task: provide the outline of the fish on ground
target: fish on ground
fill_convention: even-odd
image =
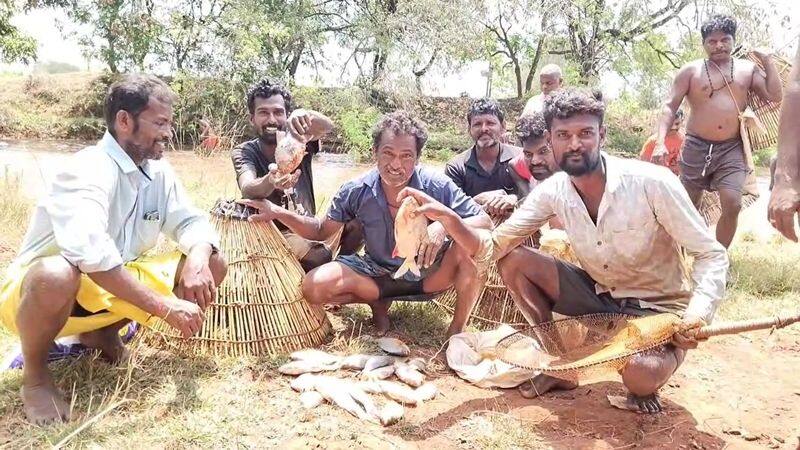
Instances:
[[[314,373],[326,371],[333,371],[338,369],[338,364],[329,365],[321,364],[315,361],[298,360],[296,361],[291,361],[279,367],[278,372],[285,375],[299,375],[307,373]]]
[[[293,352],[289,355],[291,360],[296,361],[300,360],[305,361],[313,361],[323,365],[332,365],[340,363],[342,359],[342,357],[323,351],[309,348]]]
[[[424,383],[425,377],[424,375],[408,364],[402,363],[395,363],[394,368],[394,372],[398,379],[412,387],[419,387]]]
[[[409,347],[399,339],[388,337],[383,337],[376,340],[378,347],[382,350],[392,355],[405,357],[410,355],[411,352]]]

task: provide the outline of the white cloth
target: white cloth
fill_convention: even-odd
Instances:
[[[107,131],[96,145],[85,148],[69,158],[67,165],[57,173],[48,193],[37,204],[19,254],[13,264],[23,266],[37,258],[59,254],[84,273],[105,271],[137,258],[155,246],[161,232],[177,243],[184,255],[196,244],[205,242],[219,248],[219,238],[204,214],[191,205],[187,196],[168,163],[164,161],[145,161],[138,167]]]
[[[475,333],[468,332],[457,334],[450,338],[446,354],[448,365],[461,378],[479,387],[486,388],[513,388],[534,377],[537,373],[531,370],[523,369],[506,363],[497,358],[496,347],[500,341],[516,332],[510,325],[501,325],[497,330]]]
[[[521,114],[521,116],[534,114],[535,113],[542,113],[544,109],[544,103],[545,95],[541,93],[532,97],[527,101]]]
[[[482,265],[502,257],[555,216],[562,222],[581,267],[595,280],[597,294],[608,292],[614,299],[635,298],[643,300],[658,309],[702,318],[710,322],[724,294],[726,274],[729,262],[725,248],[716,241],[690,200],[679,180],[666,168],[635,160],[622,159],[603,154],[606,171],[606,187],[598,210],[597,225],[592,220],[580,196],[567,174],[563,172],[556,173],[534,189],[510,218],[492,231],[480,230],[482,243],[474,258]],[[690,281],[679,247],[683,247],[694,260]]]

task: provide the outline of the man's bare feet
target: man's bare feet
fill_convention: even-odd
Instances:
[[[126,361],[129,357],[129,352],[119,336],[118,327],[111,326],[97,330],[80,334],[79,339],[82,344],[89,348],[100,350],[101,355],[104,359],[113,364],[118,364]]]
[[[658,413],[662,411],[662,406],[656,393],[644,396],[639,396],[629,393],[627,397],[626,404],[627,409],[635,411],[637,410],[643,413],[650,414]]]
[[[380,300],[370,304],[373,316],[373,323],[376,329],[377,335],[384,335],[389,331],[391,324],[388,315],[388,311],[391,303]]]
[[[70,407],[64,400],[62,395],[52,382],[53,381],[49,380],[40,384],[34,384],[29,386],[23,385],[20,390],[20,395],[22,399],[25,413],[30,423],[40,426],[70,420]]]
[[[518,387],[519,392],[522,397],[529,399],[535,398],[543,394],[552,390],[569,390],[574,389],[578,386],[577,383],[560,379],[545,374],[541,374],[528,381],[527,381]]]

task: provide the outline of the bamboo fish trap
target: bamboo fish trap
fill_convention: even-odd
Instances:
[[[618,314],[594,314],[567,318],[527,327],[501,340],[497,346],[497,356],[504,362],[524,369],[542,373],[558,378],[579,383],[587,383],[606,379],[616,376],[634,356],[667,344],[677,330],[681,319],[675,315],[667,313],[643,317],[635,317]],[[781,328],[800,321],[800,313],[769,318],[725,323],[702,327],[697,331],[696,336],[702,338],[762,329]]]
[[[517,307],[508,289],[501,278],[496,262],[492,262],[487,271],[487,280],[470,315],[469,323],[483,330],[495,329],[502,324],[509,324],[516,327],[526,326],[528,322]],[[561,238],[567,236],[560,230],[543,230],[543,235],[538,233],[527,238],[520,244],[530,247],[538,248],[554,256],[576,263],[577,261],[572,252],[568,242]],[[455,308],[456,300],[455,288],[450,288],[434,300],[435,304],[452,314]],[[557,235],[555,239],[548,239],[548,232],[553,232]]]
[[[184,338],[162,321],[158,321],[154,328],[145,335],[145,340],[155,346],[211,356],[252,356],[284,354],[299,349],[317,346],[324,342],[332,327],[323,309],[304,300],[300,288],[303,270],[292,255],[285,240],[273,223],[252,223],[245,220],[253,212],[243,205],[221,199],[211,211],[211,221],[220,235],[222,249],[229,261],[227,277],[219,288],[216,301],[206,309],[203,327],[194,337]]]

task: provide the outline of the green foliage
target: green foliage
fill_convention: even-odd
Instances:
[[[777,153],[777,148],[774,146],[761,150],[753,152],[753,156],[754,164],[759,167],[769,167],[772,159]]]
[[[630,156],[638,156],[642,146],[645,141],[655,128],[656,113],[652,110],[643,109],[632,94],[625,93],[609,104],[606,110],[605,123],[607,131],[606,140],[606,147],[609,151]]]
[[[365,108],[360,108],[348,109],[342,112],[339,117],[339,125],[343,139],[343,144],[353,158],[358,162],[368,162],[372,157],[372,142],[371,129],[376,122],[380,115],[379,111],[375,108],[370,106]]]
[[[71,64],[62,62],[52,61],[46,61],[48,62],[39,63],[35,64],[33,69],[34,73],[41,73],[52,74],[67,73],[78,72],[81,70],[78,66]]]
[[[10,21],[15,11],[13,0],[0,0],[0,62],[15,62],[30,63],[36,59],[37,42],[34,39],[21,33]]]

